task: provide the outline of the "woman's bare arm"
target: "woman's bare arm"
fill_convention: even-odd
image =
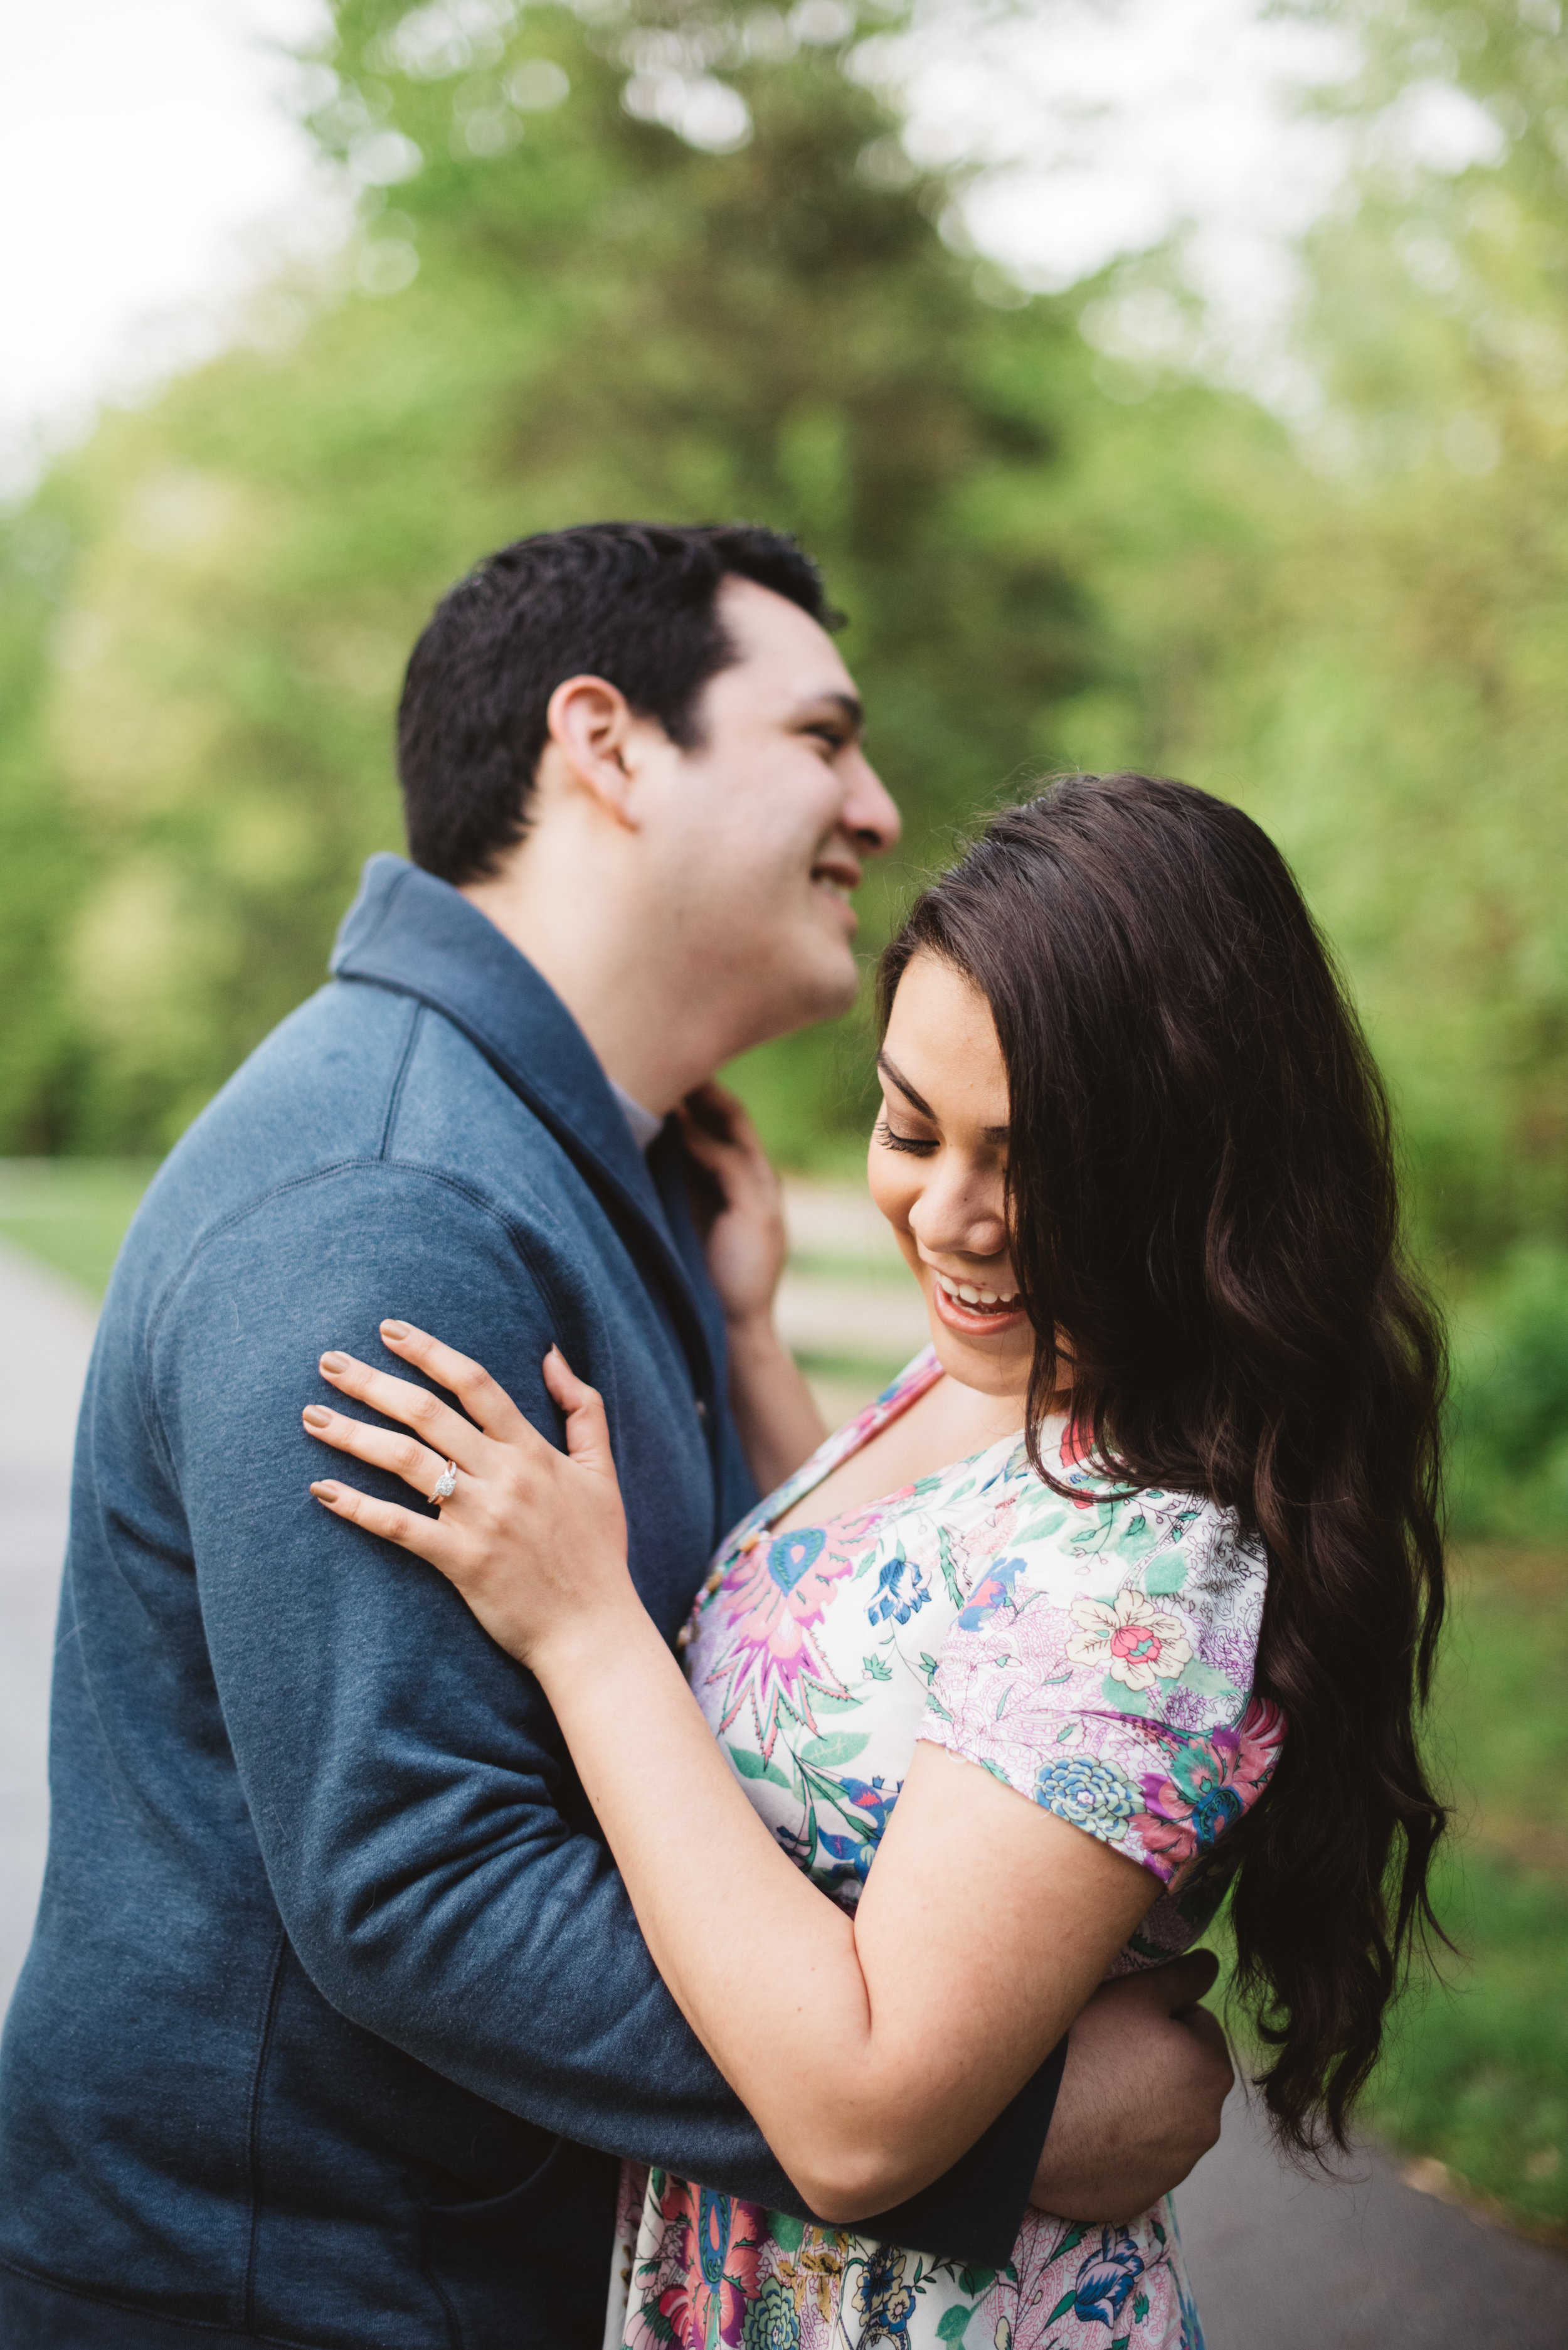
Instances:
[[[421,1334],[384,1325],[389,1344],[459,1395],[476,1429],[424,1390],[337,1357],[325,1367],[335,1386],[425,1435],[440,1452],[337,1414],[306,1422],[327,1444],[391,1469],[428,1493],[450,1456],[463,1472],[438,1523],[327,1483],[314,1489],[328,1507],[428,1559],[451,1578],[496,1641],[534,1671],[546,1690],[626,1883],[656,1962],[681,2008],[815,2211],[834,2221],[889,2206],[941,2175],[1022,2087],[1077,2013],[1160,1887],[1147,1871],[940,1749],[919,1746],[855,1917],[825,1898],[780,1850],[744,1794],[627,1574],[625,1528],[600,1399],[552,1355],[545,1377],[567,1417],[568,1458],[544,1442],[482,1370]]]
[[[563,1629],[534,1659],[628,1890],[652,1955],[673,1995],[809,2204],[824,2220],[843,2221],[902,2200],[948,2169],[1022,2087],[1068,2027],[1159,1888],[1145,1870],[940,1748],[919,1745],[854,1918],[826,1898],[779,1848],[734,1777],[670,1653],[640,1607],[612,1631],[602,1618],[590,1639]]]

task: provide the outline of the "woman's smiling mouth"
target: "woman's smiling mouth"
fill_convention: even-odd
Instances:
[[[933,1305],[940,1318],[951,1327],[966,1335],[994,1335],[1012,1328],[1025,1318],[1016,1290],[1001,1293],[981,1284],[961,1282],[931,1267]]]

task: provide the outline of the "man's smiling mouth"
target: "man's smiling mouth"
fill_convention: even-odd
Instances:
[[[811,868],[810,879],[814,885],[818,885],[845,905],[849,904],[854,891],[860,886],[863,877],[859,865],[849,858],[836,858],[820,860]]]

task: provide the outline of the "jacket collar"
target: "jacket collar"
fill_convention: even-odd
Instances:
[[[533,964],[455,889],[395,855],[381,852],[367,860],[358,893],[340,927],[328,968],[338,980],[374,984],[422,1001],[461,1030],[556,1137],[596,1191],[615,1201],[620,1222],[631,1219],[675,1314],[699,1390],[711,1407],[715,1368],[696,1297],[671,1237],[659,1193],[598,1060],[565,1004]]]

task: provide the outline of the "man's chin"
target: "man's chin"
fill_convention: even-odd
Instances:
[[[824,959],[816,1001],[816,1008],[806,1013],[801,1024],[837,1017],[852,1009],[859,996],[862,975],[861,967],[847,939],[840,955]]]
[[[839,956],[820,955],[809,968],[798,968],[786,978],[783,975],[760,1011],[757,1034],[752,1041],[756,1045],[838,1017],[853,1008],[860,993],[860,967],[846,944]]]

